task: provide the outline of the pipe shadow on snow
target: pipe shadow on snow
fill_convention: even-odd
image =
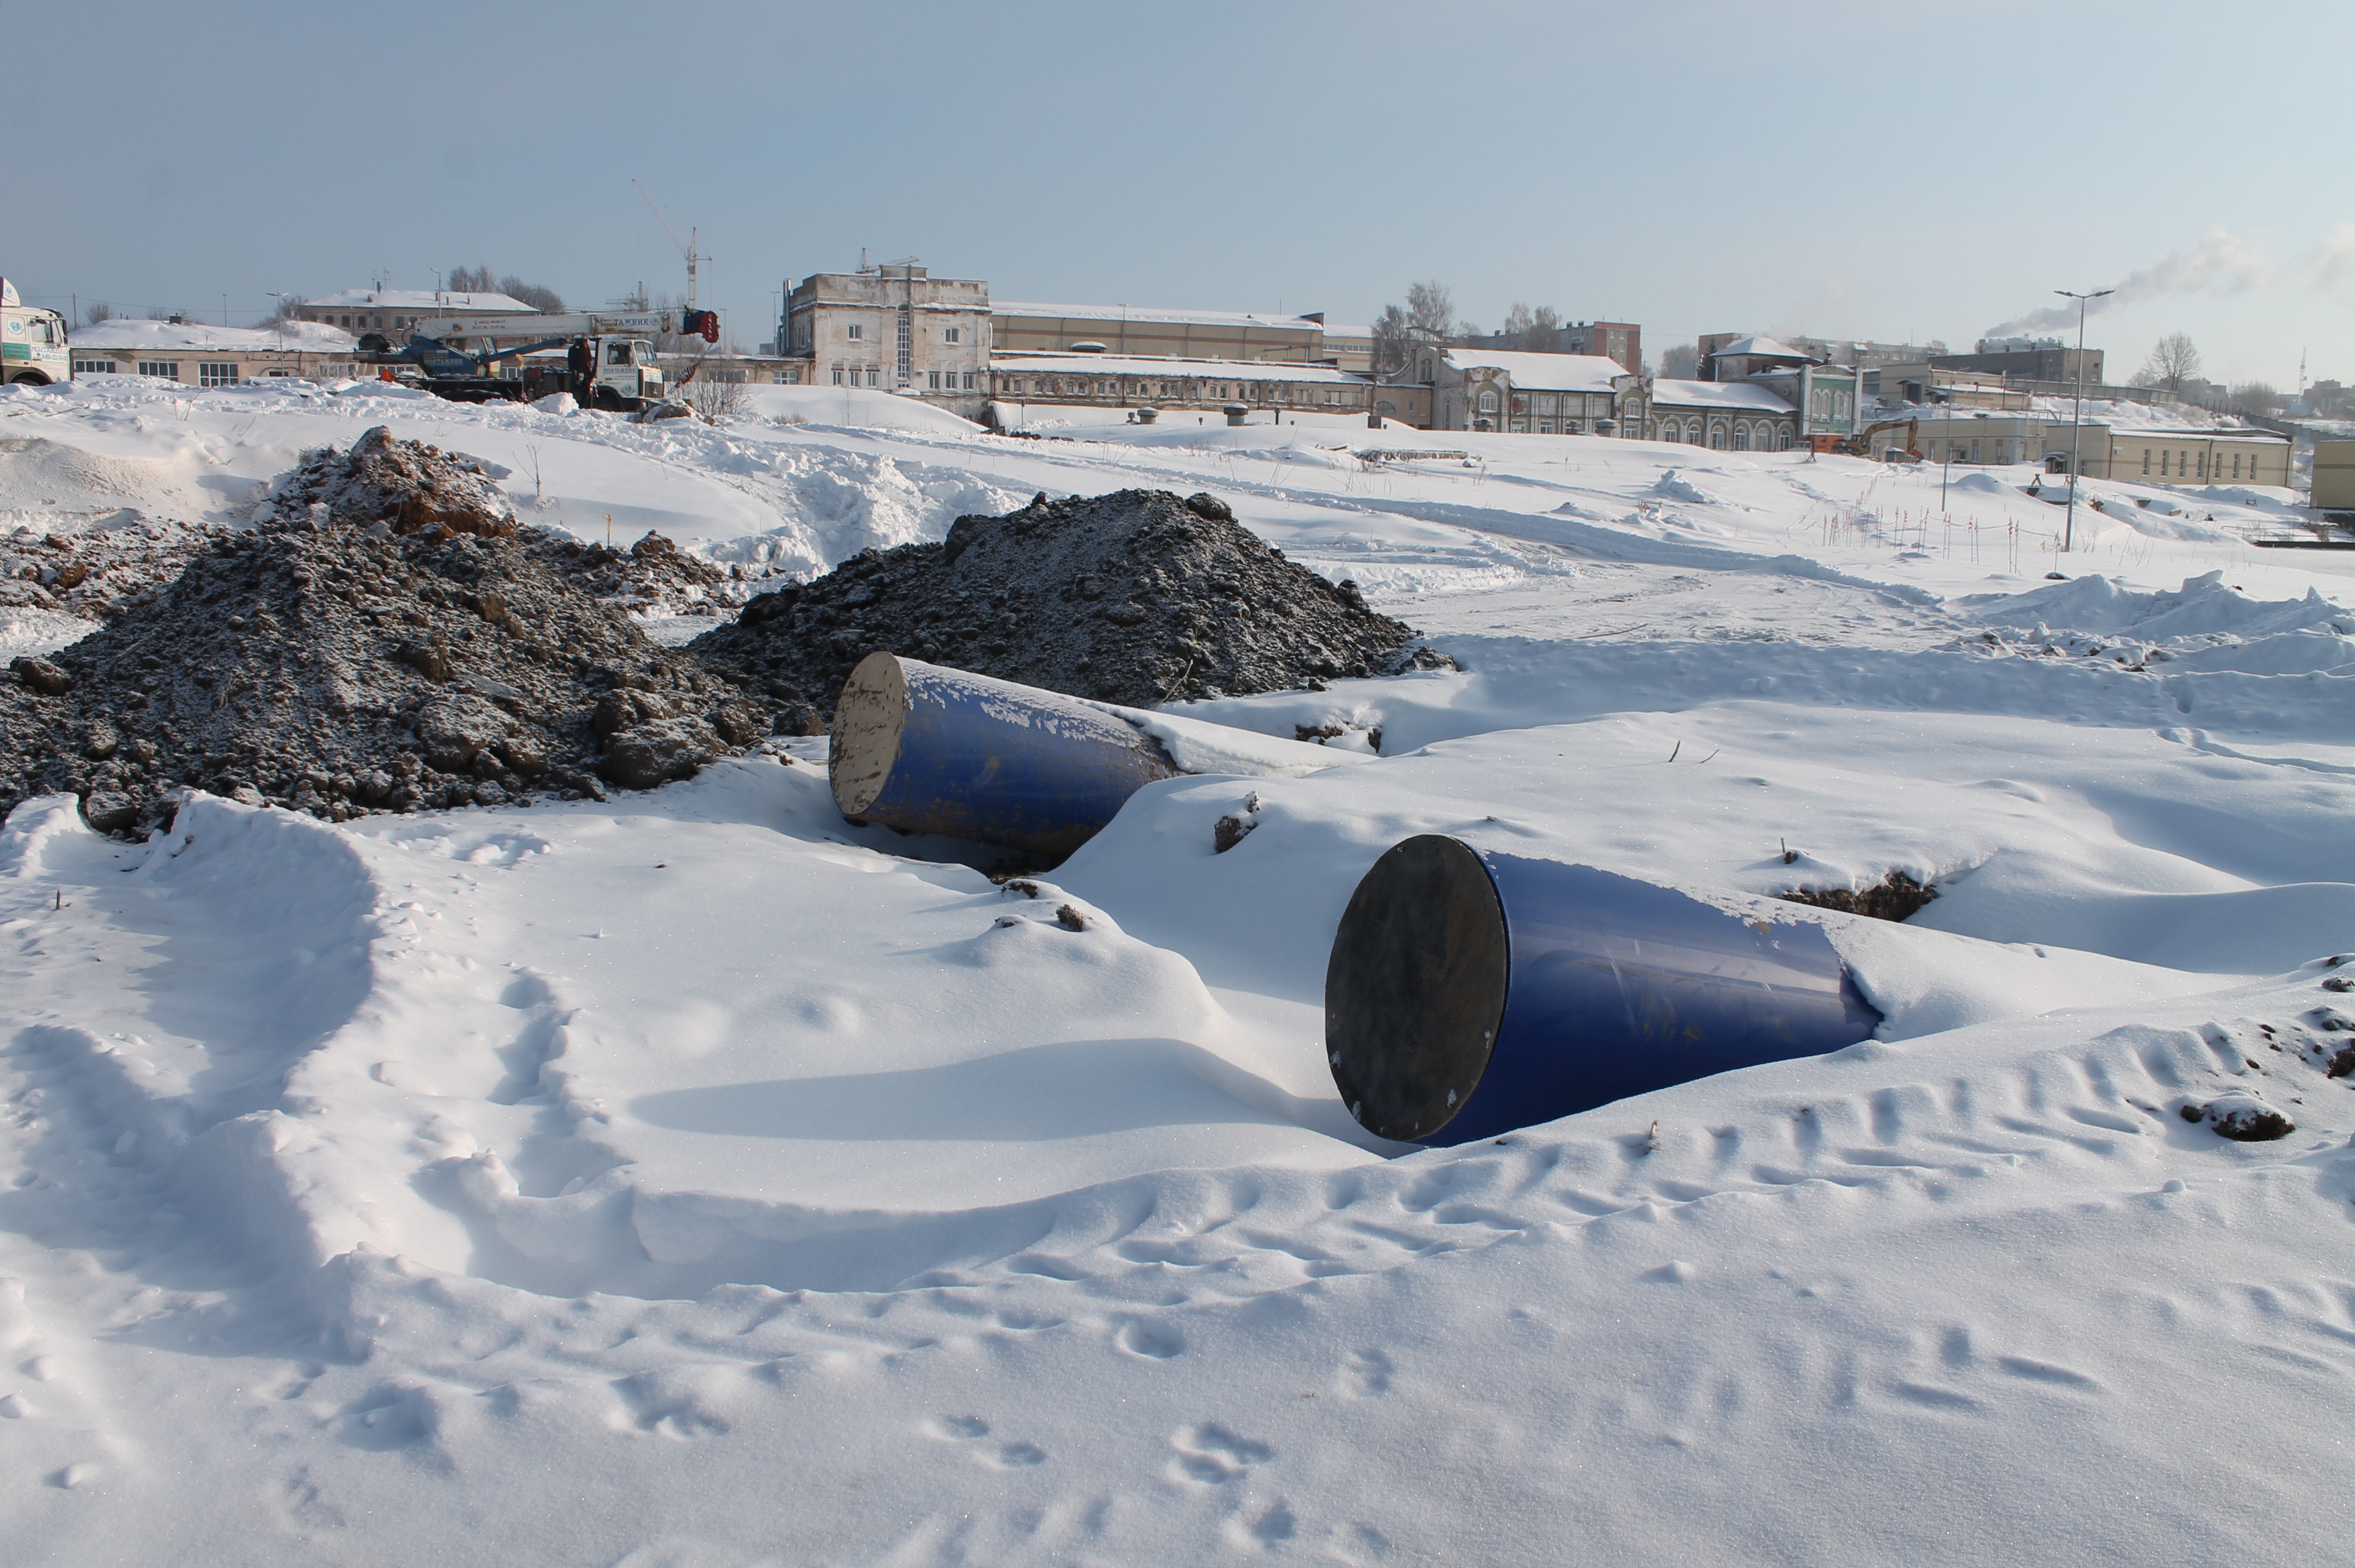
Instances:
[[[1249,1103],[1220,1084],[1241,1071],[1199,1047],[1168,1038],[1056,1042],[1020,1049],[981,1059],[918,1069],[730,1084],[660,1092],[629,1101],[627,1113],[655,1127],[706,1135],[837,1141],[1041,1142],[1184,1125],[1312,1125],[1316,1119],[1305,1104],[1292,1116]],[[1259,1097],[1282,1092],[1255,1083]]]

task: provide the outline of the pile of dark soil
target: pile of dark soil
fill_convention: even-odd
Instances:
[[[460,486],[421,486],[429,504],[349,485],[322,505],[284,507],[260,528],[215,541],[158,597],[47,659],[18,659],[0,687],[0,814],[28,795],[68,789],[82,796],[92,826],[120,832],[166,817],[173,790],[189,784],[251,803],[271,802],[340,820],[369,811],[504,802],[527,794],[603,795],[606,784],[646,789],[757,741],[770,728],[768,707],[701,669],[692,658],[654,646],[628,618],[582,587],[588,548],[568,538],[521,528]],[[432,475],[432,448],[387,453]]]
[[[674,541],[651,531],[624,550],[594,544],[586,546],[572,568],[584,589],[613,607],[634,612],[661,612],[674,614],[719,616],[732,615],[753,592],[741,566],[724,567],[679,549]]]
[[[435,524],[457,532],[502,537],[526,528],[495,482],[508,471],[471,456],[392,437],[387,426],[369,430],[345,453],[330,447],[306,453],[300,466],[275,483],[261,517],[291,520],[307,517],[325,524],[409,533]],[[585,591],[620,609],[716,615],[732,613],[752,592],[741,568],[726,568],[685,551],[657,532],[649,532],[625,549],[587,543],[568,562]]]
[[[1238,525],[1216,497],[1135,490],[1050,503],[1044,496],[1007,517],[961,517],[943,542],[866,552],[815,581],[752,598],[737,621],[687,645],[705,663],[757,685],[782,701],[811,703],[827,711],[852,667],[879,649],[1062,692],[1133,706],[1296,688],[1327,679],[1449,666],[1444,656],[1414,645],[1412,628],[1368,608],[1353,582],[1334,583],[1289,561]]]
[[[223,527],[155,520],[129,509],[70,534],[47,533],[23,527],[0,540],[0,608],[35,608],[56,611],[95,621],[155,597],[198,553],[229,533]]]
[[[1839,889],[1798,889],[1781,895],[1784,900],[1893,922],[1902,922],[1938,896],[1936,885],[1919,882],[1905,872],[1892,870],[1879,883],[1859,890]]]

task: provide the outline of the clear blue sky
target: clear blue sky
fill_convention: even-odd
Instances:
[[[762,340],[780,279],[910,255],[1010,298],[1326,312],[1361,322],[1421,277],[1449,283],[1464,315],[1493,326],[1514,299],[1643,325],[1649,352],[1716,328],[1967,341],[2053,302],[2049,292],[2154,273],[2092,331],[2123,376],[2163,332],[2190,331],[2217,377],[2292,383],[2304,348],[2314,377],[2355,381],[2355,182],[2347,166],[2355,5],[2136,3],[1434,5],[1352,3],[549,5],[514,0],[333,5],[4,1],[12,97],[0,267],[28,295],[177,309],[250,323],[281,290],[432,285],[432,268],[483,261],[552,285],[575,303],[683,285],[683,265],[629,182],[640,177],[711,255],[703,293],[744,345]]]

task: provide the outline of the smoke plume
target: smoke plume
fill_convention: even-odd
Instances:
[[[2088,315],[2097,315],[2109,308],[2150,300],[2201,293],[2223,295],[2269,288],[2289,280],[2262,253],[2228,231],[2213,229],[2189,255],[2178,250],[2111,286],[2114,292],[2087,304]],[[2296,271],[2347,300],[2355,300],[2355,224],[2341,224],[2318,260]],[[1989,337],[2025,336],[2076,325],[2079,307],[2073,302],[2062,302],[1988,328],[1982,336]]]

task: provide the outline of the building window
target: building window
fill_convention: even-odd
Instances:
[[[1736,428],[1733,434],[1733,451],[1745,452],[1749,450],[1751,436],[1751,426],[1744,424]]]
[[[72,370],[75,375],[96,374],[113,374],[117,372],[117,362],[111,359],[93,359],[76,357],[72,361]]]
[[[2232,477],[2237,481],[2241,476],[2241,454],[2235,453],[2232,457]]]
[[[137,373],[142,376],[164,379],[176,381],[178,378],[178,362],[162,361],[139,361],[137,365]]]
[[[1543,434],[1551,434],[1556,433],[1555,421],[1549,419],[1540,419],[1537,422],[1537,433]]]
[[[2142,454],[2142,474],[2147,477],[2151,472],[2151,453],[2149,449],[2146,448]]]
[[[962,374],[962,386],[964,390],[969,391],[975,390],[976,372],[968,371]]]
[[[948,344],[957,344],[961,342],[961,327],[951,326],[944,329],[943,336],[943,341]]]
[[[833,385],[841,386],[845,384],[845,368],[837,364],[833,367],[832,374]]]
[[[942,373],[935,370],[928,372],[928,389],[935,391],[942,389]]]
[[[1497,411],[1499,404],[1497,393],[1492,390],[1483,390],[1477,396],[1477,409],[1484,413],[1492,413]]]
[[[862,340],[864,336],[863,324],[852,323],[847,325],[845,330],[846,337],[850,340],[857,341]]]
[[[199,385],[205,387],[217,387],[235,384],[240,379],[239,368],[235,363],[199,362]]]
[[[879,387],[879,368],[871,367],[866,370],[866,385],[871,388]]]

